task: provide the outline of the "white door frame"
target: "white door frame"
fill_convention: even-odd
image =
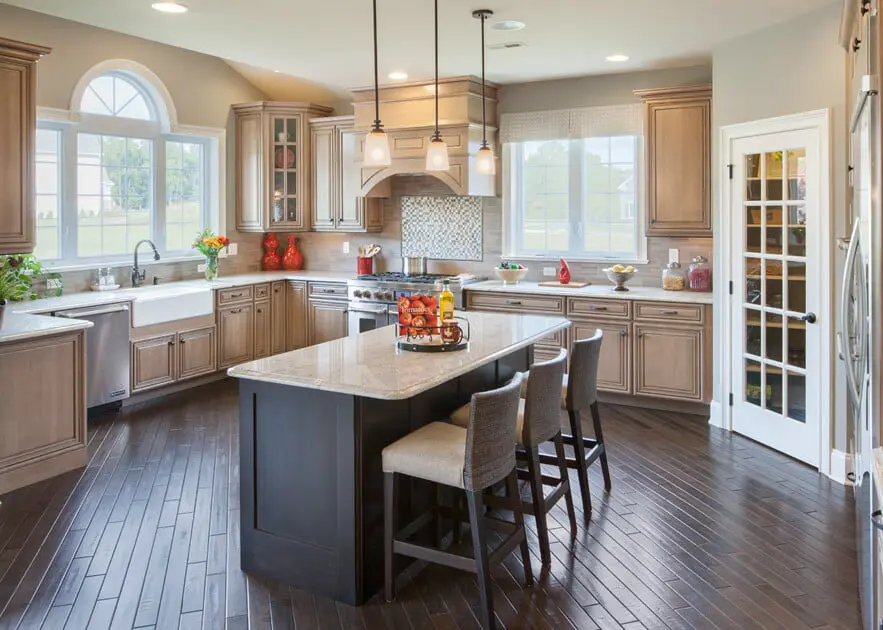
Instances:
[[[719,222],[720,238],[716,239],[720,252],[722,282],[716,283],[719,288],[715,293],[714,306],[721,329],[720,342],[719,377],[723,385],[721,403],[712,411],[711,424],[733,431],[732,408],[729,403],[733,380],[732,365],[734,339],[737,332],[732,329],[730,282],[737,286],[742,280],[734,277],[732,254],[734,250],[734,239],[742,236],[742,226],[733,226],[732,182],[729,178],[733,142],[739,139],[777,133],[810,129],[817,130],[819,139],[819,170],[821,174],[818,216],[828,220],[820,220],[820,279],[822,286],[828,289],[821,291],[819,317],[829,334],[821,336],[820,354],[823,364],[830,366],[827,387],[822,387],[818,393],[820,443],[819,472],[831,477],[832,405],[836,371],[833,364],[833,336],[835,332],[832,292],[834,288],[832,281],[831,257],[833,225],[832,191],[830,110],[825,109],[798,114],[726,126],[720,129],[720,166],[721,180],[719,206],[721,210]]]

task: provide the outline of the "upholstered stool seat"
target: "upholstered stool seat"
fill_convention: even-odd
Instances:
[[[467,429],[441,422],[433,422],[411,433],[384,449],[382,453],[382,465],[384,473],[396,473],[461,489],[465,488],[463,477],[465,464]]]

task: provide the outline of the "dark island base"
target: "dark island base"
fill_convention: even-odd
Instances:
[[[383,478],[380,453],[384,447],[425,424],[445,418],[477,392],[489,390],[505,383],[517,372],[526,370],[532,361],[533,347],[521,350],[407,400],[389,401],[241,379],[240,385],[241,564],[241,568],[350,605],[360,605],[381,588],[383,576]],[[436,497],[433,485],[418,480],[401,484],[400,522],[408,522],[426,509]]]

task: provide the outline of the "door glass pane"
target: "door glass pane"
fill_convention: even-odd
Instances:
[[[769,410],[779,414],[783,413],[783,401],[784,397],[783,384],[783,376],[781,368],[769,365],[764,365],[765,372],[767,395],[767,407]]]
[[[806,323],[799,319],[795,318],[788,318],[787,323],[787,342],[788,354],[787,361],[790,365],[802,368],[806,368]]]
[[[295,118],[290,118],[286,120],[286,124],[287,140],[292,143],[297,142],[297,130],[298,126],[297,124],[298,120]]]
[[[284,194],[284,173],[279,171],[274,171],[274,196],[280,196]]]
[[[277,117],[274,121],[274,131],[273,138],[279,141],[281,135],[284,141],[284,120]]]
[[[800,262],[788,262],[788,310],[795,312],[802,313],[806,311],[806,263]]]
[[[761,201],[761,156],[757,154],[746,156],[746,199],[749,201]]]
[[[766,358],[779,362],[782,362],[783,342],[783,323],[782,316],[774,314],[767,313],[765,318],[766,324]]]
[[[765,154],[766,184],[766,199],[769,201],[779,201],[783,200],[783,167],[782,162],[783,156],[782,152],[774,152]]]
[[[801,257],[806,256],[806,210],[804,206],[797,206],[789,208],[789,222],[787,230],[788,238],[788,255]]]
[[[745,363],[745,400],[749,403],[759,406],[763,406],[762,385],[762,368],[759,362],[752,360],[746,360]]]
[[[761,253],[761,238],[762,220],[761,220],[763,209],[759,207],[748,207],[746,211],[746,251],[750,253]]]
[[[775,260],[765,260],[766,282],[766,306],[779,309],[783,307],[783,289],[782,270],[783,262]]]
[[[748,258],[746,261],[746,296],[745,301],[750,304],[758,305],[762,305],[762,260],[754,258]]]
[[[761,356],[762,343],[761,316],[760,312],[755,310],[747,309],[745,311],[746,339],[746,353],[757,356]]]
[[[297,186],[297,172],[288,172],[286,176],[287,176],[287,189],[286,191],[288,195],[295,195],[298,193]]]
[[[286,221],[297,221],[297,200],[293,197],[289,197],[286,201],[287,217]]]
[[[771,206],[766,208],[765,212],[766,216],[765,244],[767,254],[779,255],[783,253],[783,233],[782,220],[783,212],[781,206]]]
[[[806,200],[806,150],[802,149],[789,150],[786,155],[788,174],[788,198],[791,200]]]
[[[806,376],[794,373],[788,373],[788,417],[793,419],[802,423],[806,423]]]
[[[274,194],[273,209],[273,216],[272,218],[273,222],[280,222],[284,221],[285,217],[284,204],[284,197],[280,194]]]

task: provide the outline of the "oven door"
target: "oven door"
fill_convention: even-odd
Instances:
[[[392,308],[384,304],[357,304],[351,303],[348,309],[348,327],[349,335],[353,336],[366,332],[387,326],[393,323],[395,316]]]

